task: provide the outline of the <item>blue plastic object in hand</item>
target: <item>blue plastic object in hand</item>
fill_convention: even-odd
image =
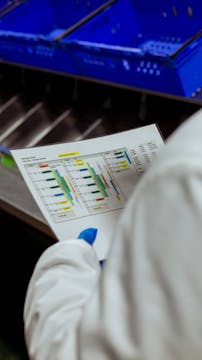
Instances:
[[[84,240],[91,245],[93,245],[94,242],[96,238],[97,233],[97,229],[95,228],[88,228],[84,230],[79,234],[78,239],[82,239]]]
[[[84,240],[91,245],[93,245],[94,242],[96,238],[97,233],[97,229],[95,228],[88,228],[84,230],[79,234],[78,239],[82,239]],[[106,260],[102,260],[98,263],[100,263],[101,268],[103,268],[105,261]]]

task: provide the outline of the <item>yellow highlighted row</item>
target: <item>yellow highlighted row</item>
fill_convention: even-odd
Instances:
[[[69,207],[62,208],[62,212],[63,211],[71,210],[73,208],[71,206]]]
[[[123,160],[123,161],[116,162],[121,165],[123,164],[127,164],[127,161]]]
[[[73,160],[77,163],[82,163],[80,162],[85,163],[83,159],[75,159]]]
[[[123,165],[119,166],[119,169],[129,168],[129,165],[127,164],[125,165]]]
[[[84,166],[86,164],[83,162],[76,162],[76,164],[74,165],[79,166]]]
[[[81,153],[79,152],[68,152],[70,153],[58,154],[58,157],[62,157],[73,156],[78,155]]]

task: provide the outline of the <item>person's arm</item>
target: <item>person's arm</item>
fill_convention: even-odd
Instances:
[[[74,359],[69,354],[76,351],[76,346],[74,342],[75,336],[84,305],[88,300],[96,285],[100,270],[98,259],[92,246],[82,239],[73,239],[57,243],[45,251],[40,258],[35,269],[29,284],[24,309],[25,331],[25,337],[30,359],[45,359],[49,360],[54,359]],[[64,344],[68,349],[67,355],[63,354]]]
[[[38,360],[70,359],[75,360],[149,360],[201,360],[202,352],[201,338],[202,320],[201,314],[202,294],[202,182],[202,119],[198,118],[188,122],[172,137],[159,157],[139,182],[117,225],[113,237],[113,243],[106,263],[99,278],[99,265],[92,248],[86,244],[82,245],[74,241],[57,244],[44,254],[38,264],[30,284],[25,306],[25,334],[31,359]]]

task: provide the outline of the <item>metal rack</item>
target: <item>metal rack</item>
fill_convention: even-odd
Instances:
[[[114,133],[156,122],[165,139],[188,116],[198,109],[200,105],[142,93],[74,79],[54,74],[5,65],[0,68],[0,141],[1,148],[0,155],[0,208],[14,215],[32,226],[53,237],[52,233],[31,195],[15,164],[7,166],[2,160],[4,156],[9,156],[9,150],[13,148],[21,148],[80,140]]]

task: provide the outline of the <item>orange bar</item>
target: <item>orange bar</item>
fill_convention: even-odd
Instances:
[[[49,166],[48,164],[43,164],[45,165],[39,165],[40,168],[50,167]]]

